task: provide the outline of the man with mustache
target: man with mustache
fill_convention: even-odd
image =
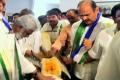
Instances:
[[[60,20],[61,18],[61,11],[59,9],[55,8],[50,10],[47,12],[47,23],[44,24],[41,30],[43,32],[48,32],[50,36],[51,40],[51,43],[55,43],[54,42],[58,36],[60,32],[63,27],[69,24],[69,21],[65,20]]]

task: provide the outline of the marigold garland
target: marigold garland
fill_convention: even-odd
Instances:
[[[42,72],[43,74],[47,74],[54,75],[60,77],[62,69],[61,70],[61,65],[59,61],[56,57],[51,57],[53,58],[43,58],[41,64],[42,62]]]

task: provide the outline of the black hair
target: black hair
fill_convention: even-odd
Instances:
[[[34,15],[33,11],[30,9],[26,8],[22,10],[21,9],[20,16],[21,16],[25,15],[30,14]]]
[[[66,15],[67,12],[62,12],[62,15]]]
[[[78,14],[78,10],[74,9],[71,9],[67,10],[67,12],[72,11],[76,14]]]
[[[113,7],[111,11],[111,15],[113,19],[116,18],[116,13],[119,9],[120,11],[120,3],[118,4],[117,4]]]
[[[11,16],[20,16],[20,13],[15,13]]]
[[[93,10],[95,10],[97,6],[95,1],[91,0],[89,1],[91,6]],[[84,0],[82,1],[80,1],[77,7],[79,7],[82,3],[86,2]]]
[[[38,17],[38,19],[42,26],[47,22],[47,18],[46,15],[42,15]]]
[[[54,8],[48,11],[47,12],[47,16],[54,15],[61,15],[61,13],[60,9],[56,8]]]

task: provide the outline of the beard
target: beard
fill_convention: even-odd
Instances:
[[[53,27],[57,25],[58,23],[58,21],[50,20],[52,21],[49,21],[50,26],[54,26]]]
[[[19,32],[15,33],[16,40],[17,38],[18,40],[22,38],[22,33],[20,32]]]

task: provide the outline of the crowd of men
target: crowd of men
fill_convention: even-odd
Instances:
[[[33,12],[32,11],[28,9],[24,9],[19,13],[17,13],[13,14],[13,17],[12,24],[10,25],[3,14],[4,9],[6,4],[4,0],[0,0],[0,80],[51,80],[55,80],[55,78],[51,76],[47,76],[42,74],[41,71],[41,66],[42,64],[40,63],[43,58],[50,58],[56,56],[61,62],[61,63],[65,65],[71,77],[71,78],[66,75],[67,74],[62,73],[61,78],[61,79],[66,80],[120,80],[120,63],[119,65],[120,59],[119,60],[120,52],[120,40],[119,42],[120,36],[120,31],[119,33],[120,27],[120,4],[118,4],[114,5],[111,11],[111,15],[112,19],[110,18],[103,17],[99,7],[96,5],[95,1],[91,0],[83,0],[78,3],[77,8],[78,9],[70,9],[62,14],[62,13],[58,8],[54,8],[48,11],[47,12],[45,16],[40,16],[37,20],[34,16]]]

